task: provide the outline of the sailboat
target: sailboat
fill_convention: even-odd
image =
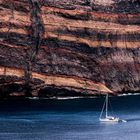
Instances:
[[[100,122],[117,122],[121,121],[118,117],[110,116],[108,114],[108,102],[109,96],[107,93],[105,100],[101,113],[99,119]],[[105,109],[105,115],[103,118],[103,113]]]

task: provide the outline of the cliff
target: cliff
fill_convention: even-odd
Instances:
[[[53,96],[58,94],[62,95],[66,93],[73,96],[78,95],[82,95],[110,93],[135,92],[140,91],[140,12],[140,5],[139,0],[60,0],[62,1],[54,0],[0,0],[0,79],[0,90],[2,94],[1,96],[15,96],[24,95],[26,81],[32,78],[30,81],[30,88],[33,96]]]

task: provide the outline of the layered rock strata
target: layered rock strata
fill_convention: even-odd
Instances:
[[[50,88],[58,91],[63,90],[74,91],[75,93],[94,94],[122,92],[136,92],[140,90],[140,12],[140,4],[138,0],[118,0],[120,1],[112,0],[105,1],[95,0],[62,0],[60,1],[54,0],[0,0],[0,66],[1,84],[11,84],[11,82],[17,85],[24,85],[24,82],[18,82],[14,79],[21,79],[18,81],[24,81],[25,72],[27,69],[27,61],[31,61],[32,69],[32,78],[40,80],[42,83],[38,91],[32,84],[32,89],[36,89],[37,93],[33,94],[36,96],[43,90]],[[3,80],[10,75],[10,81]],[[9,92],[8,94],[16,95]],[[24,87],[20,92],[24,91]]]

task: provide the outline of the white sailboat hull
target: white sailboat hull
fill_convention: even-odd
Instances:
[[[120,120],[120,119],[115,117],[109,116],[108,116],[104,118],[99,118],[99,121],[102,122],[119,122]]]

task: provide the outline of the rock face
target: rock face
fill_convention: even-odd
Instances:
[[[104,92],[135,92],[140,91],[140,13],[140,4],[139,0],[62,0],[0,0],[0,73],[1,77],[0,82],[0,86],[8,85],[12,83],[17,85],[22,83],[25,74],[28,69],[29,61],[31,65],[31,73],[33,78],[41,81],[41,86],[35,96],[43,90],[50,88],[57,91],[66,90],[78,93],[97,94]],[[14,92],[20,92],[24,90],[24,88],[18,88],[18,90],[7,93],[15,96]]]

